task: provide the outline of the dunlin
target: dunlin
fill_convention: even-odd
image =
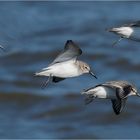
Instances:
[[[116,115],[120,114],[124,108],[126,103],[127,97],[134,95],[139,96],[140,98],[140,93],[139,95],[135,86],[131,84],[126,81],[109,81],[111,82],[107,82],[103,84],[100,84],[94,87],[87,89],[81,93],[86,95],[85,102],[87,104],[91,103],[95,98],[98,98],[111,99],[113,109]]]
[[[109,29],[107,29],[107,31],[112,32],[120,36],[119,40],[118,40],[112,44],[114,45],[121,41],[124,37],[125,38],[136,41],[140,42],[140,21],[137,21],[129,24],[122,25],[122,26]]]
[[[47,76],[49,77],[45,85],[47,85],[50,81],[55,82],[55,83],[63,80],[67,78],[79,76],[83,74],[88,73],[97,78],[93,72],[91,70],[90,66],[86,63],[82,61],[77,60],[77,57],[81,55],[82,54],[82,50],[78,47],[79,46],[72,41],[73,40],[68,40],[65,45],[64,49],[55,59],[47,68],[42,69],[42,71],[35,74],[38,76]]]

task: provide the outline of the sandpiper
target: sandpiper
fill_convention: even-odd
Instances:
[[[1,44],[0,47],[3,51],[4,49],[4,48]]]
[[[79,76],[85,73],[88,73],[95,77],[97,80],[97,78],[93,72],[91,70],[90,66],[86,63],[82,61],[77,60],[77,57],[81,55],[82,54],[82,50],[78,47],[79,46],[72,41],[73,40],[68,40],[65,45],[64,49],[55,59],[47,68],[42,69],[42,71],[40,72],[38,72],[34,75],[41,76],[47,76],[49,77],[46,83],[44,84],[46,85],[51,81],[56,83],[57,82],[61,81],[67,78]]]
[[[85,102],[87,104],[91,103],[94,100],[92,99],[98,98],[111,99],[113,109],[116,115],[120,114],[122,111],[124,109],[127,98],[129,96],[135,95],[140,97],[140,95],[137,91],[136,87],[135,86],[131,84],[126,81],[109,81],[111,82],[107,82],[103,84],[96,85],[96,86],[83,91],[83,92],[81,93],[86,95]]]
[[[113,44],[113,46],[119,42],[124,38],[125,38],[136,41],[140,42],[140,21],[138,21],[128,24],[122,25],[122,26],[109,29],[107,29],[107,31],[112,32],[120,36],[119,40],[115,41]]]

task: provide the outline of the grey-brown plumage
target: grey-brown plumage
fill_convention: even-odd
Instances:
[[[54,60],[50,65],[54,65],[53,64],[62,62],[67,61],[71,59],[76,58],[82,54],[82,50],[78,47],[78,45],[71,40],[68,40],[65,45],[64,49]]]
[[[61,81],[67,78],[79,76],[83,74],[88,73],[97,78],[93,72],[91,70],[90,66],[86,63],[82,61],[76,59],[82,54],[82,50],[78,47],[78,45],[71,40],[67,40],[66,42],[63,50],[54,60],[48,67],[44,68],[39,72],[38,72],[34,75],[41,76],[45,76],[49,77],[47,81],[45,82],[45,86],[48,85],[49,82],[53,82],[56,83]]]
[[[140,27],[140,21],[136,21],[131,23],[125,24],[122,26],[133,27]]]
[[[137,91],[136,87],[130,83],[126,81],[110,81],[105,83],[97,85],[96,86],[83,91],[82,93],[86,95],[85,102],[87,104],[91,103],[95,98],[98,98],[111,99],[113,109],[116,115],[120,114],[124,108],[126,103],[127,97],[130,96],[134,95],[139,96],[140,96]]]

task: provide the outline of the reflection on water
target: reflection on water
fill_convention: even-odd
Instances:
[[[0,138],[140,138],[139,127],[140,122],[139,115],[139,108],[140,102],[138,98],[133,97],[128,100],[125,110],[121,115],[117,116],[113,113],[112,109],[111,102],[106,100],[97,100],[87,106],[84,103],[84,97],[79,93],[84,89],[109,80],[127,80],[135,84],[138,88],[140,87],[139,80],[140,61],[139,54],[140,50],[139,43],[127,40],[124,40],[115,47],[111,46],[112,42],[118,37],[105,31],[106,28],[125,23],[138,20],[140,11],[139,8],[140,2],[0,2],[0,44],[4,46],[6,50],[0,54],[0,63],[1,67],[0,72],[1,75],[0,80]],[[46,79],[46,77],[35,77],[33,73],[48,65],[63,48],[65,43],[65,41],[71,39],[79,44],[83,51],[83,56],[80,58],[89,63],[93,68],[98,77],[98,81],[88,75],[68,79],[56,84],[52,84],[42,90],[41,85]]]

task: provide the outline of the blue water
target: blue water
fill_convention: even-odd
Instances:
[[[126,80],[136,85],[136,87],[140,88],[139,76],[140,72],[140,43],[123,39],[115,48],[110,45],[118,38],[116,35],[106,32],[105,29],[138,20],[140,20],[140,2],[66,2],[4,2],[0,1],[0,44],[5,47],[5,51],[0,52],[0,110],[0,138],[80,138],[128,138],[140,138],[140,114],[139,110],[140,104],[140,99],[136,97],[129,98],[126,107],[122,113],[118,116],[115,115],[112,109],[111,102],[107,100],[96,100],[92,103],[86,106],[84,103],[84,97],[79,93],[84,89],[106,81],[115,80]],[[90,64],[98,77],[98,80],[88,75],[68,79],[56,84],[52,84],[43,90],[41,87],[42,83],[46,81],[47,77],[35,77],[34,73],[47,66],[63,48],[65,43],[68,39],[71,39],[77,43],[83,51],[83,55],[79,58]]]

